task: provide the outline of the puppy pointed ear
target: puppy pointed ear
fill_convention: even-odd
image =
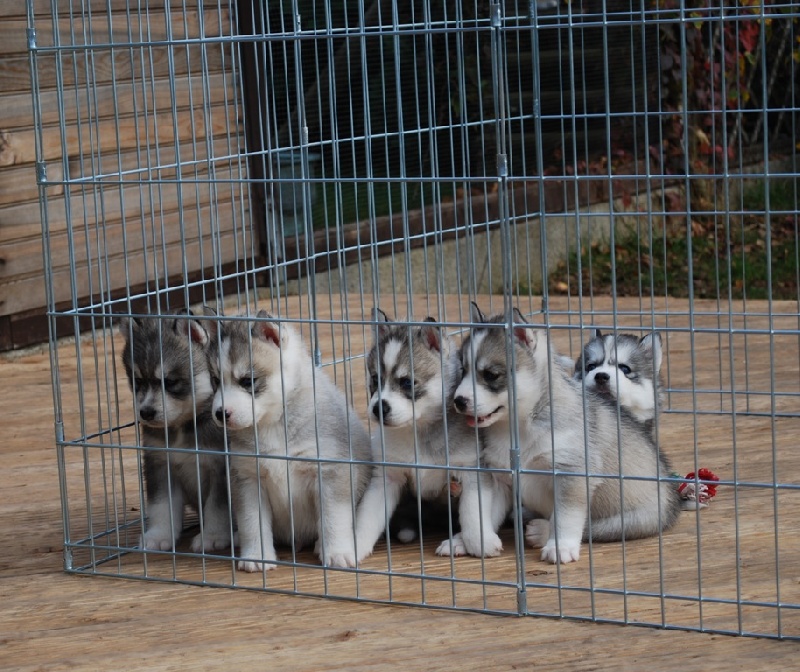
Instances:
[[[173,329],[177,334],[186,336],[188,335],[191,341],[205,347],[209,340],[208,333],[201,323],[195,319],[190,319],[176,318],[173,323]],[[194,318],[194,313],[189,309],[183,309],[177,314],[190,316]]]
[[[641,338],[639,344],[645,351],[650,351],[654,361],[656,375],[660,372],[662,360],[662,340],[659,332],[653,332]]]
[[[129,317],[121,317],[118,322],[118,330],[126,339],[130,336],[131,332],[136,333],[140,326],[140,324],[137,318]]]
[[[485,316],[475,302],[470,302],[470,320],[475,323],[485,323],[486,321]]]
[[[431,324],[425,324],[420,329],[420,333],[422,337],[423,341],[430,350],[438,352],[442,352],[443,338],[440,328]],[[427,317],[425,320],[426,323],[436,323],[435,319],[431,317]]]
[[[383,310],[377,307],[373,307],[371,315],[373,321],[376,323],[373,332],[373,342],[375,344],[384,336],[388,333],[389,329],[388,323],[392,321]]]
[[[209,306],[203,305],[201,309],[201,313],[197,319],[198,322],[206,332],[209,343],[214,343],[218,340],[222,326],[218,318],[221,317],[221,312],[219,315],[216,310]]]
[[[279,323],[266,321],[274,318],[262,309],[257,315],[258,321],[254,322],[252,328],[252,334],[264,342],[273,344],[280,349],[281,346],[281,328]]]
[[[521,324],[527,325],[528,323],[518,308],[514,308],[513,313],[515,321],[518,323],[513,329],[513,334],[515,338],[520,344],[533,350],[535,349],[536,343],[536,331],[528,327],[518,326]]]
[[[596,328],[592,330],[592,338],[595,339],[602,339],[603,335],[600,329]]]

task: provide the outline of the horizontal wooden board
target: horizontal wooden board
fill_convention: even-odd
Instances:
[[[125,81],[135,76],[140,79],[144,75],[156,78],[171,76],[177,78],[188,73],[202,72],[204,67],[208,73],[223,70],[223,64],[232,62],[231,46],[212,43],[185,47],[151,46],[135,49],[118,49],[93,52],[89,58],[84,54],[63,53],[60,57],[60,71],[56,67],[57,57],[52,54],[41,54],[37,61],[37,87],[40,92],[60,88],[65,90],[78,86],[85,86],[87,80],[97,84],[105,84],[114,81]],[[0,91],[18,91],[31,94],[31,73],[28,55],[3,57],[0,69]]]
[[[111,11],[123,11],[129,8],[136,8],[137,0],[29,0],[33,5],[34,15],[51,16],[54,6],[60,14],[76,14],[85,11],[97,14],[106,12],[110,6]],[[22,0],[0,0],[0,17],[24,17],[26,13],[26,2]],[[165,7],[166,0],[147,0],[147,6],[151,11]]]
[[[138,179],[147,179],[154,180],[175,178],[178,173],[176,163],[178,157],[182,163],[180,172],[184,179],[191,179],[197,174],[207,173],[211,164],[222,165],[224,157],[231,157],[230,167],[240,165],[244,172],[247,168],[247,157],[240,155],[241,150],[238,135],[201,138],[196,142],[190,139],[167,148],[158,149],[142,147],[118,153],[114,152],[103,154],[93,160],[82,160],[77,156],[68,162],[70,179],[90,178],[94,175],[101,174],[105,175],[138,172]],[[57,162],[47,163],[49,175],[50,166]]]
[[[232,34],[228,12],[222,13],[216,9],[204,11],[202,15],[195,9],[183,10],[178,4],[168,17],[164,12],[121,12],[109,14],[102,12],[91,14],[76,13],[71,17],[60,18],[57,23],[57,43],[52,20],[48,17],[34,23],[37,48],[51,48],[58,44],[58,48],[77,48],[83,51],[102,44],[104,51],[110,44],[118,47],[145,42],[207,38]],[[20,54],[28,52],[26,19],[8,18],[0,23],[0,56],[7,54]]]
[[[1,568],[3,591],[0,630],[3,634],[3,667],[21,672],[106,669],[117,659],[130,672],[164,669],[208,669],[216,659],[232,670],[286,669],[295,672],[319,671],[386,672],[396,669],[473,672],[543,669],[552,672],[616,672],[620,670],[675,670],[698,672],[797,668],[800,643],[588,622],[579,623],[563,618],[512,618],[385,605],[143,581],[72,576],[64,573],[58,462],[53,440],[50,350],[46,347],[3,356],[2,368],[9,383],[0,388],[10,402],[1,424],[0,517],[14,523],[0,526],[0,542],[6,550]],[[665,536],[663,555],[683,563],[683,571],[666,588],[678,595],[694,594],[702,580],[705,596],[719,594],[719,582],[727,582],[731,597],[770,599],[776,591],[775,568],[779,564],[784,583],[781,600],[796,603],[799,570],[792,524],[800,508],[795,498],[782,503],[779,516],[762,505],[750,510],[744,498],[734,520],[734,498],[746,495],[747,489],[724,485],[706,511],[682,514],[681,527]],[[726,443],[734,417],[722,414],[698,429],[704,463],[730,479],[733,467],[771,458],[769,447]],[[86,340],[78,348],[70,342],[56,344],[64,403],[74,425],[78,403],[76,380],[95,381],[97,344]],[[630,622],[639,622],[649,606],[634,593],[658,565],[660,553],[648,542],[627,544],[626,565],[615,564],[619,578],[625,573],[631,593],[624,598]],[[559,569],[539,562],[533,550],[526,548],[526,579],[552,581],[556,571],[566,587],[557,594],[567,605],[579,591],[568,588],[587,572],[589,557]],[[717,627],[717,604],[670,601],[664,603],[665,626],[688,621],[691,613],[699,627]],[[664,444],[684,464],[690,462],[697,442],[689,415],[662,428]],[[585,594],[597,607],[597,621],[606,613],[605,578],[619,543],[594,546],[599,578]],[[419,545],[393,546],[395,568],[441,567],[429,544],[421,559]],[[426,593],[412,592],[401,576],[394,576],[392,599],[422,602]],[[760,535],[742,539],[740,554],[735,556],[736,520],[754,522],[762,529]],[[453,562],[457,575],[480,582],[480,563],[461,557]],[[769,347],[748,350],[750,370],[770,371]],[[686,349],[675,354],[671,369],[690,372],[701,360]],[[529,588],[527,604],[534,611],[556,591]],[[797,635],[797,611],[786,607],[781,614],[785,634]],[[790,458],[788,475],[797,474],[796,450],[789,448],[773,454],[782,465]],[[242,579],[231,567],[224,576],[222,560],[208,560],[213,578]],[[449,315],[467,309],[465,300],[442,297]],[[510,565],[514,544],[485,566]],[[620,312],[641,310],[636,300],[618,299]],[[297,574],[300,588],[317,567],[300,567]],[[361,317],[361,297],[354,298],[346,315]],[[757,573],[778,544],[781,561],[772,553],[773,568]],[[701,543],[704,564],[713,563],[715,570],[697,573]],[[777,523],[786,535],[778,543],[767,531]],[[766,417],[756,426],[763,437],[774,429]],[[686,312],[686,301],[670,300],[670,311]],[[771,306],[750,301],[747,306],[754,312],[769,311]],[[745,629],[755,607],[741,606]],[[80,453],[67,453],[70,469],[81,462]],[[555,311],[575,307],[552,296]],[[267,575],[266,582],[293,570],[283,567]],[[412,586],[435,589],[435,581],[415,581]],[[323,349],[331,349],[329,331],[322,329]],[[333,586],[342,582],[339,574],[328,572]],[[204,627],[204,615],[211,615],[214,627]],[[645,589],[658,591],[658,577]],[[70,498],[80,505],[80,496],[69,491]],[[415,304],[424,305],[427,297],[415,297]],[[737,622],[735,612],[723,625]],[[387,598],[389,593],[365,595]],[[113,574],[113,562],[104,567]]]
[[[138,219],[150,211],[169,212],[178,210],[180,201],[186,207],[194,207],[222,199],[234,189],[237,194],[240,186],[223,181],[242,177],[238,168],[220,168],[213,179],[222,181],[215,184],[197,182],[167,183],[161,186],[150,184],[133,184],[124,186],[121,191],[115,184],[96,190],[90,186],[82,193],[71,193],[69,224],[73,227],[83,226],[85,221],[91,223],[102,217],[107,221],[119,220],[125,218]],[[41,214],[39,204],[34,202],[10,206],[0,209],[0,243],[40,237],[42,233]],[[68,222],[67,209],[64,198],[57,197],[47,202],[48,229],[51,234],[66,230]]]
[[[222,105],[208,109],[178,110],[174,118],[172,114],[128,116],[119,119],[105,118],[95,123],[67,126],[63,138],[60,126],[47,126],[42,129],[42,158],[46,161],[63,158],[62,139],[65,145],[67,157],[88,155],[140,147],[148,140],[152,143],[157,141],[162,150],[166,151],[176,138],[181,141],[190,139],[211,137],[238,133],[237,109],[232,105]],[[0,130],[0,167],[30,163],[36,161],[35,146],[36,135],[33,129],[18,129],[14,131]]]
[[[29,202],[37,200],[39,196],[38,186],[36,180],[34,165],[30,164],[5,168],[0,168],[0,207],[11,204]],[[62,166],[54,161],[47,169],[48,179],[59,181],[63,178]],[[63,193],[63,185],[54,185],[49,192],[53,197]]]
[[[213,242],[210,237],[201,242],[197,239],[170,245],[158,251],[157,259],[150,254],[147,264],[144,251],[140,250],[104,259],[102,265],[93,264],[91,271],[83,264],[77,266],[73,274],[69,268],[54,269],[50,278],[53,294],[53,299],[56,303],[70,301],[73,288],[84,306],[87,302],[91,290],[96,296],[102,287],[107,291],[109,281],[115,290],[125,287],[126,279],[131,287],[155,279],[154,262],[158,264],[160,279],[166,275],[180,277],[183,270],[183,263],[186,258],[189,273],[199,269],[201,254],[205,264],[210,264],[214,258],[214,246],[218,245],[218,252],[222,259],[235,259],[237,246],[233,235],[226,235]],[[44,276],[40,274],[34,274],[13,282],[0,284],[0,315],[10,315],[46,305]]]
[[[62,89],[41,92],[37,98],[38,122],[44,125],[63,123],[70,125],[77,123],[79,119],[84,122],[120,115],[164,113],[179,109],[192,107],[199,108],[232,102],[236,95],[232,74],[220,72],[194,76],[153,80],[149,76],[123,79],[115,83],[100,85],[92,82],[72,90]],[[13,132],[14,128],[29,128],[34,126],[33,101],[29,92],[3,95],[3,104],[0,110],[0,127]]]
[[[31,76],[30,62],[27,56],[19,55],[17,56],[7,56],[2,58],[0,70],[0,91],[9,92],[14,91],[27,92],[30,96],[32,83]],[[52,65],[52,59],[50,59],[49,67],[42,69],[42,78],[49,82],[49,86],[55,86],[56,73]]]
[[[66,231],[52,233],[48,238],[48,249],[53,269],[69,268],[71,257],[76,265],[86,264],[87,256],[96,263],[98,256],[111,257],[146,249],[158,252],[163,244],[167,246],[202,237],[211,237],[217,235],[229,235],[235,228],[250,227],[249,220],[242,223],[241,218],[243,209],[241,200],[231,200],[230,195],[223,194],[211,207],[208,197],[199,207],[189,204],[182,212],[175,211],[160,215],[132,218],[125,221],[107,221],[103,224],[74,227],[71,234]],[[30,238],[22,241],[12,241],[2,247],[0,261],[0,283],[11,282],[30,274],[42,274],[42,239]]]

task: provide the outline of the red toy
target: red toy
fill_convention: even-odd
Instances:
[[[697,471],[697,475],[694,471],[686,475],[685,480],[688,481],[683,483],[677,488],[682,501],[682,508],[685,510],[694,510],[700,508],[706,508],[709,502],[716,494],[717,487],[716,483],[720,478],[709,469],[702,468]]]

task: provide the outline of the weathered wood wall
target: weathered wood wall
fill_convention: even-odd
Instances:
[[[151,0],[142,11],[127,0],[93,0],[81,3],[65,0],[34,0],[36,103],[39,128],[35,127],[25,1],[0,0],[0,350],[42,340],[46,302],[42,242],[45,227],[54,304],[60,308],[79,308],[97,300],[154,289],[198,279],[212,281],[209,267],[223,268],[240,261],[247,244],[248,189],[239,181],[248,174],[241,144],[242,112],[236,46],[229,38],[237,32],[233,2],[188,9],[160,0]],[[46,180],[44,209],[40,205],[36,177],[37,139]]]

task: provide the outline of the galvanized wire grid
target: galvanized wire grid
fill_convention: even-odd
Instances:
[[[693,5],[664,2],[446,3],[229,2],[220,4],[116,1],[101,3],[27,1],[51,343],[69,331],[78,334],[75,349],[51,348],[67,571],[481,611],[554,616],[783,638],[800,636],[796,541],[790,530],[797,506],[798,465],[792,456],[800,413],[797,198],[797,6],[787,3]],[[521,510],[501,534],[506,548],[501,558],[436,558],[436,535],[404,545],[391,540],[356,570],[322,569],[310,548],[279,548],[280,568],[262,575],[239,572],[230,551],[191,553],[184,538],[175,551],[140,551],[147,504],[141,475],[144,452],[122,363],[116,316],[162,315],[165,329],[180,309],[207,303],[229,315],[266,309],[302,332],[314,362],[335,379],[362,420],[368,420],[364,358],[373,334],[372,306],[411,324],[429,315],[458,341],[470,327],[469,299],[488,313],[505,313],[509,339],[515,306],[546,330],[560,351],[575,357],[590,327],[640,334],[657,328],[664,339],[666,401],[658,428],[680,477],[705,465],[720,473],[722,498],[703,512],[684,513],[680,528],[641,545],[586,545],[578,565],[545,566],[520,538]],[[46,107],[38,78],[46,68],[57,74],[57,110]],[[47,164],[62,162],[64,181],[47,181]]]

